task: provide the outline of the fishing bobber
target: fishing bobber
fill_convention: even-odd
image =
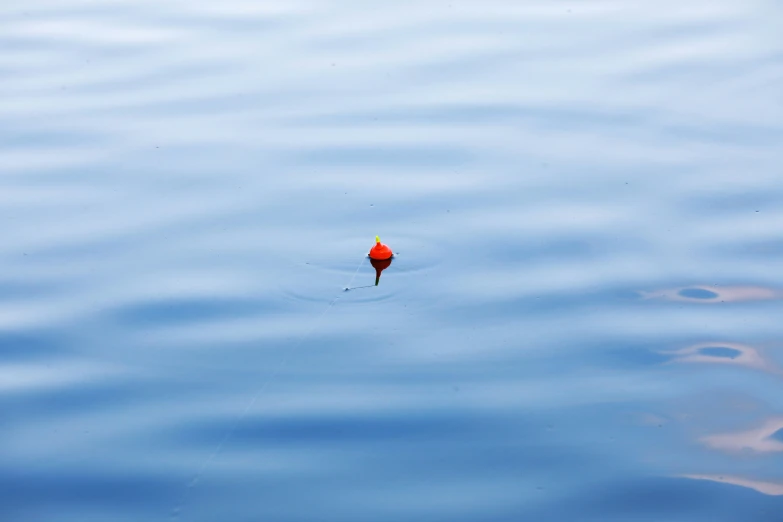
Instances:
[[[384,260],[389,259],[393,257],[393,253],[391,249],[386,245],[381,242],[379,236],[376,236],[376,244],[370,249],[369,254],[369,258],[376,260]]]
[[[369,253],[370,261],[371,265],[376,269],[376,276],[375,285],[378,285],[382,271],[390,266],[393,256],[393,252],[388,246],[381,243],[380,238],[376,235],[376,244],[371,249]]]

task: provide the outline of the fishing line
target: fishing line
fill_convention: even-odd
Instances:
[[[310,327],[287,352],[254,394],[243,410],[234,420],[231,426],[224,434],[209,456],[202,462],[198,470],[188,484],[185,492],[179,504],[173,509],[171,519],[178,520],[192,491],[195,487],[212,461],[218,456],[241,422],[255,404],[266,387],[276,376],[300,345],[313,333],[329,310],[333,307],[340,298],[340,294],[357,288],[366,288],[366,286],[351,288],[352,283],[368,256],[364,256],[360,262],[348,283],[339,294],[334,297],[325,308],[313,321]]]

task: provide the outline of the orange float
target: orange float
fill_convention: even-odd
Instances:
[[[390,259],[394,256],[391,248],[381,242],[379,236],[376,236],[376,244],[370,249],[369,253],[369,257],[374,260],[385,260]]]

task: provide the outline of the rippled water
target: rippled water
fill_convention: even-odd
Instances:
[[[0,412],[0,518],[3,522],[180,521],[664,521],[780,521],[783,510],[783,234],[783,94],[783,5],[773,0],[316,2],[31,0],[0,3]],[[399,254],[374,288],[375,272],[364,257],[376,233]]]

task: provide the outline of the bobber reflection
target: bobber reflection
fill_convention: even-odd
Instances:
[[[378,286],[382,271],[389,267],[392,262],[392,258],[381,260],[370,258],[371,265],[375,268],[376,272],[375,286]]]

